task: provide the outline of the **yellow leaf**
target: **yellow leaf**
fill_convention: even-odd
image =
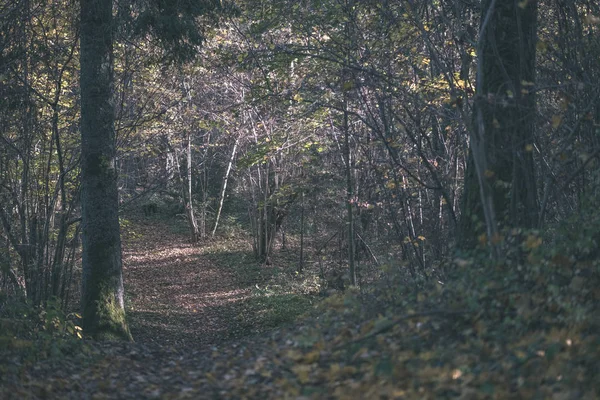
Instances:
[[[375,320],[370,320],[370,321],[362,326],[360,332],[361,335],[364,335],[370,332],[373,328],[375,324]]]
[[[318,350],[314,350],[304,355],[302,362],[309,364],[311,364],[319,360],[320,356],[320,351]]]
[[[288,350],[285,354],[287,358],[288,358],[294,361],[298,361],[302,359],[303,356],[302,353],[297,350]]]
[[[342,373],[346,375],[350,375],[354,374],[358,371],[355,367],[351,366],[346,366],[342,369]]]
[[[519,8],[524,9],[527,5],[529,1],[530,0],[524,0],[522,1],[517,4]]]
[[[360,358],[364,358],[368,357],[369,351],[369,349],[365,347],[363,347],[357,351],[353,356],[352,359],[353,361]],[[362,334],[364,335],[370,332],[366,331]]]
[[[300,383],[305,384],[309,381],[309,375],[311,371],[311,367],[307,365],[296,365],[291,368],[293,372],[294,372]]]
[[[547,49],[547,43],[542,40],[539,40],[536,44],[536,50],[538,50],[540,52],[545,52]]]
[[[562,117],[559,115],[553,115],[552,117],[551,124],[552,122],[552,127],[555,129],[559,127],[562,121]]]
[[[524,352],[520,350],[516,350],[514,354],[521,360],[525,359],[527,358],[527,354]]]
[[[478,239],[479,243],[483,246],[487,244],[487,235],[484,233],[480,235],[479,234]]]
[[[334,363],[336,364],[331,364],[329,370],[329,375],[331,380],[336,380],[338,376],[339,376],[341,371],[341,367],[340,364]]]
[[[268,370],[262,370],[260,373],[261,376],[265,378],[271,378],[272,376],[272,372]]]
[[[527,144],[525,147],[525,151],[528,152],[532,152],[534,148],[532,144]]]
[[[534,249],[538,247],[542,244],[542,238],[539,237],[535,235],[529,235],[524,244],[526,248],[530,250]]]
[[[347,81],[342,84],[342,90],[343,92],[347,92],[353,89],[354,87],[354,82],[350,81]]]

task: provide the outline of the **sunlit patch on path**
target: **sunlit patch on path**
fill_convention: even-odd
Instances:
[[[240,287],[227,267],[213,264],[204,254],[202,244],[194,246],[187,242],[186,234],[161,226],[156,226],[161,222],[155,220],[153,225],[148,225],[141,221],[134,222],[137,239],[125,238],[123,245],[123,260],[128,316],[134,338],[138,343],[157,343],[179,347],[202,347],[215,344],[236,335],[235,316],[242,312],[241,303],[251,295],[249,289]]]

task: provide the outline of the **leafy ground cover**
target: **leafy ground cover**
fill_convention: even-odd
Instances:
[[[597,311],[600,300],[600,267],[592,252],[545,246],[543,238],[535,233],[513,233],[505,238],[502,261],[491,263],[483,253],[454,258],[443,266],[443,279],[418,286],[402,284],[393,275],[369,287],[335,294],[318,303],[314,297],[284,292],[280,277],[287,278],[285,268],[256,266],[243,245],[212,243],[198,250],[171,236],[150,239],[152,232],[170,232],[149,226],[125,255],[130,296],[128,303],[136,343],[103,343],[69,340],[48,340],[49,334],[32,335],[32,326],[4,340],[0,394],[1,398],[210,398],[467,399],[594,399],[600,397],[600,318]],[[309,312],[293,324],[288,323],[308,308]]]

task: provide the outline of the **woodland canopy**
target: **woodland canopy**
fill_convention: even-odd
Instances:
[[[600,397],[600,159],[600,4],[593,0],[181,0],[0,0],[0,398],[375,398],[488,399],[517,398],[592,399]]]

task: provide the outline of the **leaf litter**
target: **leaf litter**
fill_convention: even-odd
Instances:
[[[430,282],[416,287],[386,280],[361,291],[353,289],[329,297],[318,303],[314,310],[296,323],[253,335],[235,326],[251,292],[228,268],[203,254],[201,247],[190,247],[182,236],[169,236],[149,226],[142,242],[133,242],[125,249],[125,275],[129,293],[128,308],[136,343],[100,343],[80,340],[75,349],[56,356],[18,364],[17,372],[0,378],[1,398],[122,399],[211,399],[215,398],[250,399],[557,399],[594,399],[600,397],[600,320],[597,312],[600,299],[599,261],[565,263],[566,256],[536,257],[532,248],[526,265],[515,265],[452,261],[447,265],[447,283]]]

